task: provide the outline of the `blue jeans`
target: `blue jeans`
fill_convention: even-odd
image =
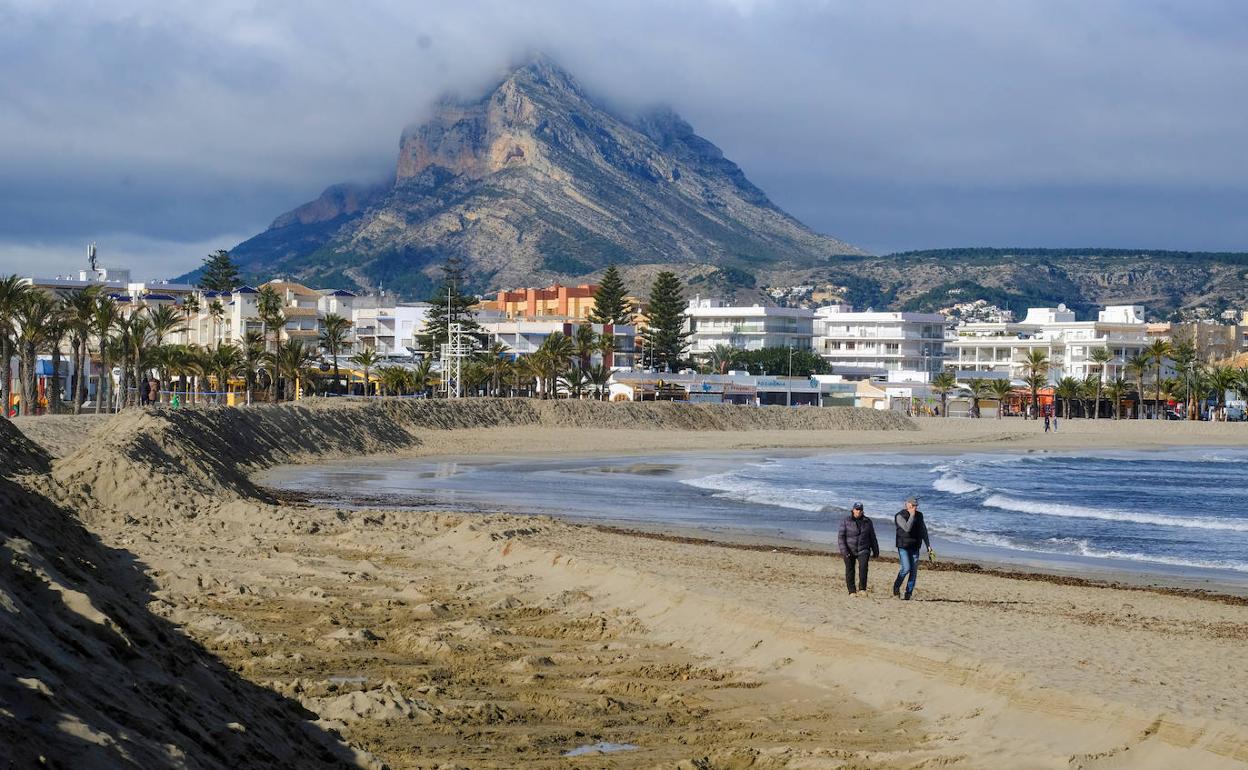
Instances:
[[[898,593],[903,580],[906,580],[906,595],[912,594],[915,588],[919,563],[920,548],[916,548],[912,551],[905,549],[898,549],[900,569],[893,586],[894,593]]]

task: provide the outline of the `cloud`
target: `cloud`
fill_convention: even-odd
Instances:
[[[595,93],[623,109],[661,102],[674,106],[778,201],[818,229],[883,250],[929,243],[1123,244],[1161,235],[1194,248],[1243,248],[1245,231],[1224,217],[1244,196],[1248,157],[1241,149],[1248,108],[1239,91],[1248,79],[1248,23],[1237,2],[1025,0],[1008,3],[902,0],[892,2],[716,0],[610,2],[467,0],[451,4],[300,2],[145,0],[103,2],[0,2],[0,224],[0,271],[33,269],[33,245],[119,238],[200,245],[229,233],[253,233],[334,181],[379,179],[392,171],[399,133],[445,91],[476,94],[525,51],[548,50]],[[1090,200],[1108,215],[1071,222],[1069,211]]]

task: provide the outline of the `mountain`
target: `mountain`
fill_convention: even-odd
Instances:
[[[1095,317],[1095,310],[1108,304],[1142,304],[1151,319],[1215,317],[1224,311],[1248,308],[1248,253],[1086,248],[959,248],[909,252],[879,256],[842,258],[837,264],[778,276],[781,285],[812,284],[862,308],[933,311],[978,298],[1022,313],[1027,307],[1065,304],[1084,318]]]
[[[542,56],[510,71],[498,85],[476,101],[443,100],[427,122],[403,130],[394,181],[374,187],[334,184],[317,199],[276,218],[269,229],[231,250],[247,276],[264,277],[280,274],[312,284],[369,289],[384,287],[422,300],[437,280],[439,268],[451,254],[463,258],[476,291],[590,278],[611,262],[621,265],[636,290],[658,269],[675,269],[698,285],[728,293],[746,290],[775,272],[806,269],[862,251],[839,240],[815,233],[777,207],[734,163],[670,109],[659,109],[632,116],[618,115],[595,100],[567,73]]]

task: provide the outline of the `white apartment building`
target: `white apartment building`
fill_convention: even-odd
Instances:
[[[979,322],[962,324],[957,329],[957,336],[946,343],[948,365],[959,373],[992,372],[1018,380],[1025,375],[1024,361],[1031,350],[1044,350],[1053,366],[1048,376],[1051,384],[1066,376],[1082,378],[1098,370],[1090,360],[1093,349],[1108,347],[1114,358],[1105,366],[1104,379],[1127,377],[1126,362],[1144,350],[1154,338],[1149,336],[1143,307],[1134,305],[1108,306],[1099,312],[1096,321],[1077,321],[1074,312],[1062,305],[1055,308],[1030,308],[1022,322]]]
[[[425,320],[431,307],[430,303],[418,302],[408,303],[398,302],[391,298],[370,296],[357,298],[353,313],[358,350],[373,349],[382,357],[407,358],[416,355],[419,350],[418,337],[424,333]]]
[[[817,308],[814,320],[815,351],[831,364],[834,373],[852,375],[886,376],[890,381],[905,380],[927,381],[931,373],[941,371],[945,358],[944,346],[948,319],[937,313],[854,311],[852,306],[840,304]]]
[[[483,316],[478,317],[477,322],[492,342],[501,342],[515,355],[527,355],[537,351],[549,336],[557,332],[574,338],[580,322],[572,320],[538,320],[510,319],[503,317]],[[632,325],[590,324],[596,335],[610,332],[614,341],[614,348],[610,356],[596,355],[591,358],[592,363],[603,363],[612,367],[630,367],[634,365],[637,351],[636,344],[637,328]]]
[[[813,347],[814,312],[806,308],[793,308],[755,305],[751,306],[726,306],[718,299],[694,298],[685,310],[686,330],[690,332],[690,354],[705,355],[721,345],[740,350],[757,350],[776,347],[809,350]]]

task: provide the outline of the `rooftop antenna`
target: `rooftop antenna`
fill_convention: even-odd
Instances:
[[[98,273],[96,257],[97,248],[95,242],[91,242],[87,248],[87,253],[90,269],[93,273]]]

